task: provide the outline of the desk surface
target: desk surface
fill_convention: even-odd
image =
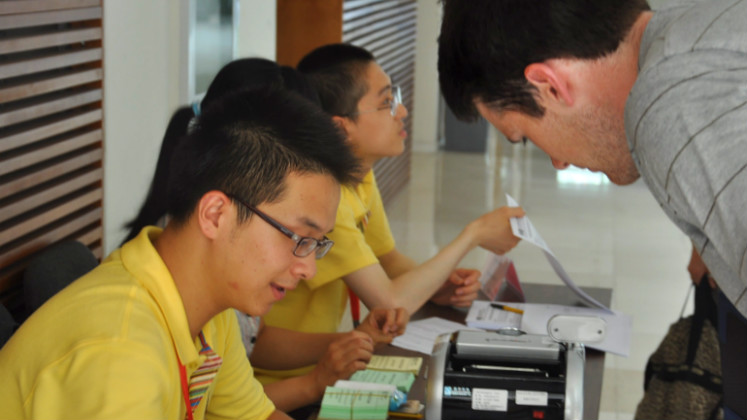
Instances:
[[[586,362],[584,372],[584,419],[594,420],[598,418],[604,367],[605,352],[586,348]],[[568,305],[582,305],[580,299],[566,285],[548,285],[527,283],[522,285],[527,303],[550,303]],[[413,315],[412,320],[422,319],[435,316],[457,322],[464,323],[467,311],[427,303]],[[611,302],[611,288],[581,287],[585,292],[601,303],[607,305]],[[379,354],[403,356],[418,356],[424,358],[424,365],[428,365],[428,357],[420,353],[392,346],[388,346],[376,352]],[[417,399],[425,403],[425,389],[426,381],[421,368],[421,374],[417,377],[409,395],[409,399]]]

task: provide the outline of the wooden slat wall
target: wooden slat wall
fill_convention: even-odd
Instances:
[[[415,49],[416,23],[417,4],[415,0],[345,0],[343,4],[343,42],[363,47],[372,52],[383,69],[389,74],[394,84],[399,84],[402,89],[403,101],[409,112],[413,113]],[[408,135],[404,153],[397,157],[383,159],[376,164],[374,168],[384,203],[388,203],[409,181],[410,177],[412,143]],[[410,135],[412,119],[408,117],[405,121],[406,130]]]
[[[24,315],[20,285],[21,276],[27,262],[36,253],[55,242],[75,238],[90,247],[97,257],[102,258],[102,189],[103,169],[102,90],[103,70],[102,33],[102,0],[32,0],[0,1],[0,300],[15,314]]]

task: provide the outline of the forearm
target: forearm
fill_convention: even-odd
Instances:
[[[264,386],[264,391],[275,405],[277,409],[284,412],[288,412],[319,401],[323,396],[324,390],[319,387],[311,376],[311,374],[295,377],[268,384]]]
[[[476,247],[468,230],[465,229],[460,235],[429,260],[392,279],[390,287],[377,293],[371,293],[367,300],[362,297],[367,307],[404,307],[411,314],[418,310],[443,284],[460,261],[468,252]]]
[[[306,333],[265,325],[258,336],[250,358],[252,365],[266,369],[293,369],[314,364],[324,355],[330,343],[343,334],[337,333]]]
[[[415,269],[418,265],[415,261],[406,255],[400,252],[395,248],[390,252],[378,258],[387,275],[392,279],[406,273],[411,270]]]

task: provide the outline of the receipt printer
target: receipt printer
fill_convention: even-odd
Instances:
[[[429,365],[426,394],[426,416],[427,420],[486,419],[583,419],[583,383],[585,351],[582,344],[564,343],[556,341],[548,336],[525,334],[515,329],[494,331],[481,331],[463,330],[443,335],[437,340]]]

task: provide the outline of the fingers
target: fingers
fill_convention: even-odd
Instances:
[[[478,293],[482,286],[476,277],[475,279],[471,279],[469,283],[466,283],[456,289],[450,299],[450,304],[454,306],[463,307],[470,306],[473,301],[478,297]]]
[[[355,372],[359,370],[365,369],[373,354],[374,347],[372,339],[366,334],[356,331],[351,331],[330,344],[325,354],[314,369],[313,374],[318,387],[323,390],[325,386],[333,385],[336,380],[341,379],[347,379]]]
[[[475,236],[475,243],[488,250],[500,255],[504,254],[512,249],[519,243],[520,239],[514,235],[511,229],[510,220],[511,217],[522,217],[526,214],[523,209],[519,207],[509,207],[505,206],[485,214],[476,220],[471,231]]]
[[[385,334],[390,334],[396,331],[401,327],[398,324],[398,319],[401,315],[400,312],[405,310],[402,308],[375,308],[369,315],[370,321],[373,327]]]
[[[384,329],[387,324],[387,319],[389,315],[385,312],[388,310],[378,308],[380,309],[375,309],[368,314],[366,318],[356,329],[356,331],[367,334],[376,344],[383,343],[390,343],[393,337],[388,333]]]
[[[458,307],[467,307],[471,306],[472,302],[478,297],[478,293],[474,292],[466,295],[452,297],[451,301],[451,305]]]
[[[453,284],[457,285],[468,284],[478,280],[480,275],[480,271],[478,270],[462,268],[457,268],[453,270],[449,277],[449,281]]]
[[[396,322],[396,317],[395,310],[391,309],[383,310],[384,314],[383,319],[379,320],[378,324],[381,331],[386,334],[390,334],[392,331],[397,329]]]
[[[351,331],[339,339],[331,343],[325,355],[325,358],[342,362],[346,364],[356,360],[365,362],[369,361],[374,350],[374,344],[372,339],[367,334],[357,331]]]
[[[400,307],[395,309],[395,320],[394,324],[396,328],[391,333],[395,336],[399,336],[405,332],[407,323],[408,323],[410,318],[409,313],[405,309]]]
[[[357,331],[365,333],[371,337],[375,344],[387,343],[391,343],[394,337],[400,335],[405,331],[406,325],[409,320],[409,313],[403,308],[395,308],[391,309],[381,308],[374,308],[356,329]]]
[[[524,217],[525,215],[525,211],[520,207],[511,207],[505,206],[498,209],[504,211],[505,216],[509,217]]]

